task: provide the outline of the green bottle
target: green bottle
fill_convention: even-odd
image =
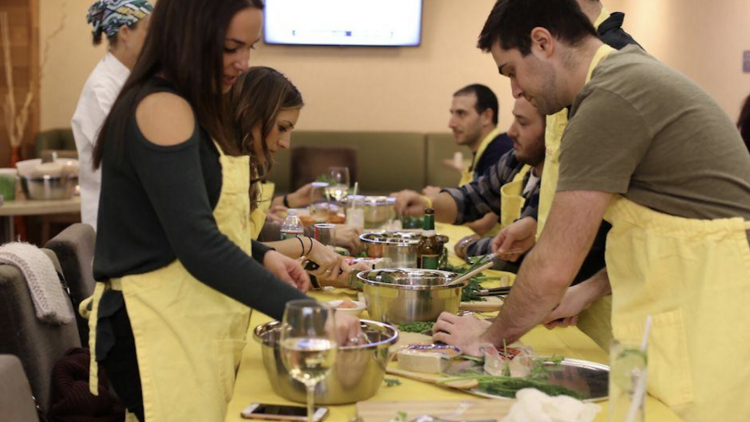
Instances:
[[[417,248],[418,264],[419,268],[426,269],[438,269],[438,265],[441,246],[438,241],[435,229],[435,223],[434,210],[429,208],[425,210],[425,214],[423,222],[423,233]]]

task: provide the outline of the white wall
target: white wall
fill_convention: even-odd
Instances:
[[[424,0],[423,35],[422,46],[415,48],[363,48],[260,46],[250,64],[272,66],[287,74],[301,90],[307,104],[298,126],[301,130],[446,131],[450,96],[457,88],[475,82],[487,84],[497,93],[501,104],[500,126],[504,130],[510,125],[512,101],[508,81],[498,75],[492,59],[475,48],[476,39],[494,0]],[[736,117],[742,99],[750,92],[750,75],[742,73],[742,51],[750,48],[750,0],[603,0],[611,11],[620,10],[627,14],[625,28],[651,53],[694,79],[712,95],[732,118]],[[63,30],[51,38],[48,63],[43,72],[41,95],[41,129],[68,127],[81,87],[105,49],[91,47],[89,28],[85,21],[86,11],[92,0],[40,0],[40,39],[44,41],[59,27],[64,9]]]

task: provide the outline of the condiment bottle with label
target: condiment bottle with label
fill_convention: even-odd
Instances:
[[[429,208],[425,210],[423,222],[423,232],[417,250],[417,260],[419,268],[428,269],[438,269],[438,265],[441,247],[440,243],[438,241],[435,229],[435,223],[434,210]]]

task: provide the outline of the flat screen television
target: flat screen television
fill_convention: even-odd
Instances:
[[[419,46],[421,37],[422,0],[266,0],[264,14],[264,43],[275,45],[365,46]]]

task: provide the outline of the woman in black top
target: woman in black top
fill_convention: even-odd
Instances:
[[[303,298],[310,281],[296,262],[254,242],[249,248],[249,157],[229,129],[223,95],[247,68],[251,50],[260,37],[262,0],[160,0],[156,5],[143,51],[104,125],[94,153],[95,166],[102,166],[103,174],[94,269],[97,285],[91,317],[91,347],[97,360],[105,366],[116,391],[126,405],[142,421],[223,421],[231,394],[249,320],[249,306],[280,320],[287,300]],[[343,338],[347,329],[356,333],[356,325],[349,319],[338,326]]]

